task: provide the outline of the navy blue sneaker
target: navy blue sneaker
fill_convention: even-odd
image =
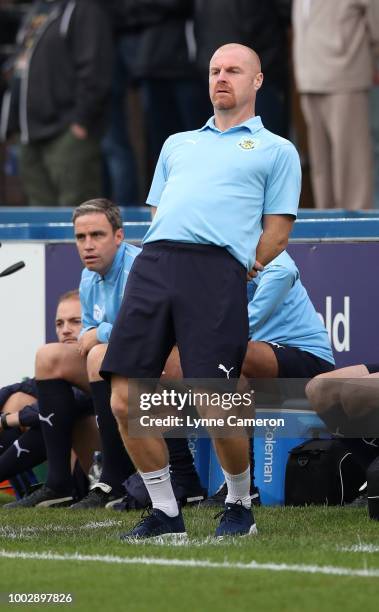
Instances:
[[[149,509],[142,514],[142,519],[136,524],[134,528],[120,536],[121,541],[132,542],[136,540],[152,538],[171,540],[180,540],[182,541],[187,539],[187,535],[181,511],[174,517],[170,517],[162,511],[158,509]]]
[[[219,538],[226,536],[257,535],[257,530],[252,509],[247,509],[242,506],[242,502],[239,500],[235,503],[227,503],[224,510],[216,515],[214,518],[221,516],[220,523],[215,532],[215,536]]]

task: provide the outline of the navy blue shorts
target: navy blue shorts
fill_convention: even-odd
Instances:
[[[278,378],[313,378],[314,376],[334,370],[335,366],[331,363],[308,352],[295,347],[267,342],[274,352],[278,363]]]
[[[234,378],[239,376],[248,341],[248,328],[246,282],[246,270],[226,249],[211,245],[179,243],[168,241],[160,241],[145,244],[142,251],[136,258],[129,275],[122,304],[112,332],[100,374],[107,379],[113,373],[129,378],[159,378],[174,344],[178,345],[183,373],[185,378]]]
[[[379,364],[365,364],[370,374],[377,373],[379,372]]]

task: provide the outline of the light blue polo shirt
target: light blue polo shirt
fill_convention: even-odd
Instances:
[[[249,324],[249,338],[258,341],[263,341],[286,345],[303,350],[334,364],[334,360],[331,346],[327,331],[312,303],[305,288],[301,283],[299,271],[293,259],[284,251],[267,265],[248,285],[249,302],[248,306]]]
[[[223,132],[216,128],[212,116],[202,129],[174,134],[164,142],[146,203],[158,207],[155,217],[144,239],[144,243],[162,240],[219,245],[225,248],[246,267],[251,268],[255,260],[255,251],[262,229],[262,214],[297,214],[301,184],[301,171],[298,153],[292,143],[264,129],[261,119],[257,116]]]
[[[119,246],[111,266],[107,273],[103,276],[84,267],[79,288],[80,300],[82,308],[82,329],[80,336],[90,329],[96,328],[97,340],[101,343],[107,343],[109,338],[122,301],[126,283],[135,258],[140,252],[140,248],[123,241]]]

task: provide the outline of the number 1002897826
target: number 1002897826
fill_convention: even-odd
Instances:
[[[10,604],[28,604],[26,603],[35,604],[37,603],[42,604],[44,603],[51,604],[55,603],[60,604],[71,604],[73,601],[73,595],[70,593],[22,593],[12,592],[14,593],[7,593],[5,598],[3,597],[3,601],[6,600]]]

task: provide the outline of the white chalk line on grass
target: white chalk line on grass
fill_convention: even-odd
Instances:
[[[379,577],[379,569],[362,569],[328,566],[291,564],[259,563],[253,560],[249,563],[231,562],[214,562],[206,560],[188,559],[171,559],[148,557],[123,557],[107,555],[106,556],[96,555],[83,555],[78,553],[72,554],[58,554],[50,552],[32,553],[0,550],[0,558],[31,560],[66,561],[95,562],[113,564],[138,565],[181,568],[193,568],[239,570],[258,570],[280,572],[292,572],[312,574],[321,574],[339,576],[374,578]]]
[[[359,544],[349,546],[339,547],[336,549],[342,552],[366,553],[375,553],[379,552],[379,547],[378,545],[368,544],[359,543]]]
[[[9,526],[0,526],[0,539],[17,540],[31,540],[44,533],[63,534],[67,534],[87,530],[110,528],[122,525],[122,521],[107,520],[100,522],[92,522],[79,526],[48,525],[38,526],[26,526],[17,528]],[[162,539],[144,540],[138,542],[139,546],[151,545],[162,547],[189,547],[220,546],[233,545],[234,549],[237,546],[243,547],[244,542],[244,538],[230,538],[227,540],[210,536],[203,538],[195,538],[181,539],[168,542]]]
[[[8,526],[0,526],[0,537],[11,539],[32,539],[33,537],[42,533],[70,533],[83,530],[94,530],[114,527],[122,525],[122,521],[108,520],[103,521],[93,521],[76,527],[74,526],[54,525],[48,524],[41,526],[26,526],[17,528]]]

